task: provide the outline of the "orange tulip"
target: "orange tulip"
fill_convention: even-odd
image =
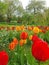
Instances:
[[[18,42],[17,38],[14,38],[13,41],[15,44],[18,44]]]
[[[24,42],[22,38],[19,42],[21,47],[22,46],[24,45]]]
[[[49,30],[49,27],[47,27],[47,30]]]
[[[14,42],[11,42],[9,45],[9,49],[12,50],[14,50],[15,46],[16,46]]]
[[[43,32],[41,31],[43,30],[39,29],[40,32]]]
[[[28,26],[28,30],[32,30],[32,27],[30,26]]]
[[[28,43],[27,42],[27,39],[23,40],[24,44]]]
[[[21,30],[25,30],[25,26],[23,24],[21,27]]]

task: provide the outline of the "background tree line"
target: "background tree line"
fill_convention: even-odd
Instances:
[[[22,4],[21,1],[17,0],[0,0],[0,22],[5,22],[10,23],[12,20],[13,22],[16,21],[18,23],[25,24],[29,24],[27,25],[31,24],[42,25],[49,25],[49,8],[45,6],[47,5],[46,4],[45,0],[41,1],[43,0],[29,0],[29,2],[25,9],[24,9]]]

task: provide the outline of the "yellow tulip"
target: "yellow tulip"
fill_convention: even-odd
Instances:
[[[33,30],[34,33],[39,33],[40,31],[38,27],[34,27]]]
[[[29,40],[32,40],[32,35],[30,35],[29,38]]]
[[[23,40],[25,45],[27,43],[27,39]]]
[[[21,27],[21,30],[25,30],[25,26],[23,24]]]
[[[20,31],[21,29],[21,27],[20,26],[16,26],[16,31]]]

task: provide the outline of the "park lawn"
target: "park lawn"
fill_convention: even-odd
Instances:
[[[0,26],[8,27],[7,26],[9,27],[14,26],[17,26],[15,25],[4,24],[0,24]]]

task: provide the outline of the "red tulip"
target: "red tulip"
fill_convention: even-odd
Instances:
[[[42,32],[45,33],[46,33],[46,30],[43,29]]]
[[[9,57],[8,59],[8,55],[5,51],[1,51],[0,54],[0,65],[7,65],[8,61]]]
[[[35,36],[36,37],[33,41],[34,43],[32,45],[32,54],[35,58],[36,60],[41,61],[45,61],[49,59],[49,50],[48,43],[42,40],[39,40],[41,39]],[[37,40],[36,41],[36,39],[37,39]],[[35,41],[37,42],[34,42]]]
[[[27,39],[28,35],[28,33],[27,32],[23,32],[20,34],[20,38],[23,39]]]
[[[38,40],[39,41],[42,39],[38,38],[38,36],[37,35],[33,35],[32,37],[32,41],[35,42]]]

